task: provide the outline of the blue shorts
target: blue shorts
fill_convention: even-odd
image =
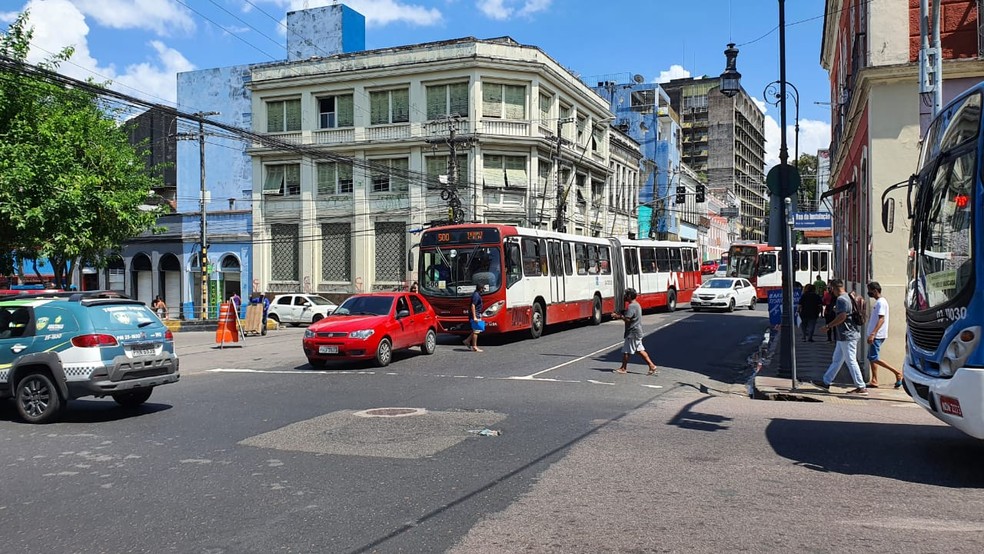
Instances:
[[[867,359],[870,361],[878,361],[879,359],[880,348],[883,343],[885,339],[874,339],[873,343],[868,345]]]

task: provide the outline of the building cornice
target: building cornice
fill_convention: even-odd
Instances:
[[[834,56],[836,52],[836,39],[839,28],[838,23],[840,19],[843,0],[826,0],[825,5],[824,20],[820,51],[820,65],[829,72],[832,66]]]

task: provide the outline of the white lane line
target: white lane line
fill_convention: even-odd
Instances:
[[[268,370],[240,368],[217,368],[206,370],[206,372],[229,373],[250,373],[273,374],[293,374],[316,375],[340,375],[367,374],[372,375],[376,373],[372,372],[335,371],[311,370]]]
[[[580,383],[580,380],[567,380],[552,378],[537,378],[530,376],[514,376],[510,377],[506,377],[500,378],[496,377],[491,379],[506,380],[529,381],[542,382],[549,382],[572,383]]]
[[[548,372],[553,371],[586,359],[624,344],[624,342],[619,342],[602,348],[583,356],[568,361],[538,372],[529,375],[524,377],[516,377],[516,379],[531,379]],[[676,322],[675,320],[667,323],[655,329],[646,335],[652,334]]]
[[[663,388],[663,386],[657,385],[652,385],[644,384],[640,386],[650,388],[659,389]]]
[[[606,382],[589,379],[586,381],[589,383],[601,385],[606,385],[613,386],[616,384],[612,382]]]

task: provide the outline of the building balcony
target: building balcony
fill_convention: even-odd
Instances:
[[[530,136],[530,123],[523,121],[510,121],[490,119],[485,119],[480,121],[478,131],[480,134],[484,134],[508,136]]]

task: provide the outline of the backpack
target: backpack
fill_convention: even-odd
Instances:
[[[849,295],[852,305],[852,314],[849,316],[852,323],[859,328],[865,325],[867,318],[867,313],[865,307],[865,300],[852,291]]]

